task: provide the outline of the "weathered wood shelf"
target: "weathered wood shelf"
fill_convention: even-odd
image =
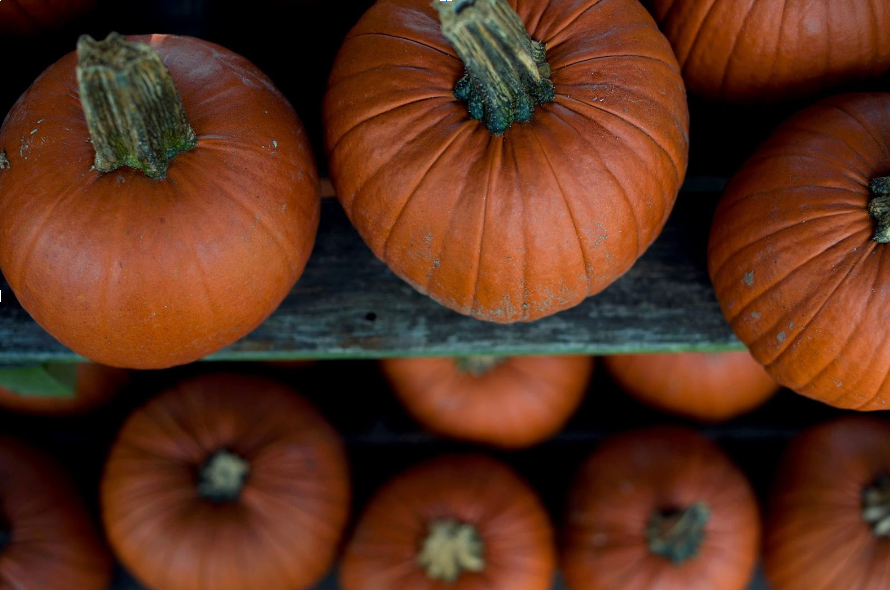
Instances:
[[[596,354],[690,350],[724,350],[741,348],[720,311],[707,274],[705,259],[707,232],[722,183],[720,178],[692,177],[687,182],[663,234],[630,271],[610,287],[576,307],[532,323],[508,325],[487,323],[457,314],[413,290],[376,259],[347,220],[336,199],[323,199],[321,226],[314,251],[302,278],[281,306],[263,325],[235,344],[208,358],[212,360],[257,360],[315,358],[369,358],[395,356],[490,354]],[[15,364],[80,359],[49,335],[24,311],[5,282],[0,282],[0,364]]]

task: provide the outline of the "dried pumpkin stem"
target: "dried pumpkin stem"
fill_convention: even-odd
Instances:
[[[423,568],[430,579],[451,583],[455,582],[465,571],[478,573],[485,570],[484,544],[477,530],[473,525],[449,519],[443,519],[430,522],[428,534],[423,543],[417,558],[417,563]]]
[[[199,471],[198,492],[199,497],[217,502],[232,501],[239,497],[243,489],[245,481],[250,471],[249,463],[237,455],[227,450],[219,450],[213,454]]]
[[[77,44],[78,58],[77,74],[82,104],[96,156],[94,168],[102,173],[110,172],[122,166],[141,170],[152,179],[165,177],[169,161],[179,153],[193,148],[197,143],[197,136],[187,121],[179,94],[167,69],[157,52],[147,45],[130,41],[116,33],[112,33],[103,41],[96,41],[88,35],[81,36]]]
[[[874,241],[881,243],[890,243],[890,176],[878,178],[872,180],[869,187],[873,197],[869,203],[867,209],[869,214],[875,221],[876,225],[873,237]]]
[[[871,528],[874,535],[878,537],[890,538],[890,477],[885,475],[877,478],[874,484],[865,488],[862,495],[862,518]]]
[[[705,537],[705,527],[710,517],[710,511],[704,503],[698,501],[685,509],[665,511],[656,511],[650,519],[647,528],[647,544],[651,553],[664,558],[675,564],[679,564],[696,556]]]
[[[454,47],[466,68],[466,73],[457,83],[454,96],[467,103],[470,116],[483,122],[492,134],[499,135],[506,131],[514,121],[521,122],[531,120],[535,106],[555,100],[555,90],[550,78],[550,67],[546,60],[546,49],[542,43],[532,40],[518,15],[505,0],[457,0],[445,2],[434,0],[433,4],[438,9],[444,35]]]
[[[479,377],[483,376],[505,362],[508,358],[488,355],[479,355],[481,356],[460,357],[455,360],[458,371],[462,373],[467,373],[475,377]]]

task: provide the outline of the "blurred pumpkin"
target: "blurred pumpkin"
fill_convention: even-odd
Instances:
[[[603,364],[617,384],[634,397],[661,410],[686,416],[705,422],[718,422],[730,419],[756,408],[775,394],[780,387],[751,356],[747,351],[716,353],[688,353],[603,356]]]
[[[340,569],[340,583],[343,590],[439,590],[446,587],[455,590],[549,590],[556,565],[553,532],[548,516],[533,490],[503,463],[484,456],[462,455],[441,457],[421,464],[397,476],[377,492],[366,508],[346,548]]]
[[[118,394],[131,380],[129,371],[92,363],[80,363],[68,365],[57,365],[46,369],[51,372],[59,391],[48,392],[44,390],[30,388],[28,383],[11,383],[4,379],[5,369],[0,369],[0,407],[17,412],[50,415],[61,415],[87,413],[105,404]]]
[[[242,57],[215,44],[188,37],[157,35],[126,38],[113,34],[103,42],[81,37],[77,49],[48,68],[14,106],[0,129],[0,211],[0,266],[19,302],[43,328],[75,352],[94,361],[123,368],[164,368],[194,361],[236,341],[262,323],[279,305],[301,274],[314,243],[320,211],[315,162],[301,123],[285,98],[259,69]]]
[[[504,447],[521,447],[533,445],[555,434],[573,414],[583,399],[593,368],[592,358],[583,356],[477,357],[459,358],[395,358],[381,361],[381,368],[395,392],[410,413],[426,428],[445,436]]]
[[[804,97],[846,83],[879,76],[890,68],[890,37],[885,32],[890,29],[890,2],[879,0],[645,0],[651,7],[657,22],[670,40],[682,69],[685,82],[691,92],[713,99],[736,102],[765,102]]]
[[[890,587],[890,422],[857,416],[843,418],[816,426],[795,438],[786,452],[777,470],[766,529],[764,564],[766,575],[773,590],[877,590]]]
[[[777,382],[801,394],[843,409],[885,410],[890,399],[890,341],[878,327],[885,324],[890,292],[884,285],[890,280],[890,165],[890,94],[871,93],[836,96],[803,110],[779,127],[732,178],[714,216],[708,252],[709,272],[722,309],[737,336]]]
[[[453,310],[482,320],[505,323],[535,320],[574,306],[600,291],[626,272],[660,233],[673,206],[686,170],[688,151],[688,110],[681,76],[670,45],[637,0],[462,0],[432,3],[428,0],[378,0],[349,33],[334,63],[324,104],[324,118],[331,179],[346,213],[372,251],[411,286]]]
[[[128,418],[110,452],[101,486],[102,512],[109,541],[123,563],[142,582],[155,590],[297,590],[311,587],[331,567],[348,515],[350,492],[345,452],[338,434],[306,400],[279,383],[242,375],[206,374],[187,380],[152,400]]]
[[[22,442],[0,436],[0,506],[2,510],[0,521],[0,586],[13,590],[107,590],[111,580],[111,559],[70,479],[53,460]]]
[[[569,590],[744,590],[751,580],[759,555],[761,529],[756,498],[745,476],[716,445],[693,431],[677,428],[652,428],[617,435],[603,443],[582,466],[573,486],[568,503],[562,568]]]

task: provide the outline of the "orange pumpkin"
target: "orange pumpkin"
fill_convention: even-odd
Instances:
[[[756,500],[750,485],[743,474],[717,446],[693,431],[676,428],[653,428],[618,435],[604,442],[583,465],[574,483],[568,504],[562,568],[569,590],[744,590],[751,579],[759,556],[760,522]]]
[[[768,102],[805,96],[852,81],[878,76],[890,68],[890,37],[883,32],[890,29],[890,5],[884,0],[648,0],[657,21],[671,42],[682,68],[684,79],[690,91],[714,99],[739,102]]]
[[[157,590],[296,590],[309,588],[331,567],[348,514],[350,492],[344,447],[336,432],[308,402],[283,385],[259,378],[214,373],[187,380],[152,400],[128,418],[110,452],[101,486],[102,513],[109,541],[125,566],[148,586]]]
[[[406,408],[419,422],[432,431],[446,436],[504,447],[521,447],[533,445],[555,434],[565,423],[581,403],[592,372],[592,358],[583,356],[527,356],[523,357],[492,357],[389,359],[381,361],[381,369]]]
[[[771,499],[766,531],[764,564],[767,577],[773,590],[844,590],[848,589],[877,590],[890,587],[890,437],[890,422],[857,416],[843,418],[817,426],[800,435],[792,442],[779,467]]]
[[[0,35],[8,34],[19,35],[33,35],[47,29],[52,29],[63,25],[72,19],[88,12],[96,7],[96,0],[1,0],[0,5]]]
[[[191,362],[232,343],[255,328],[278,306],[301,274],[313,245],[319,217],[316,168],[305,133],[291,106],[266,76],[247,60],[219,46],[193,38],[157,35],[125,39],[114,35],[102,43],[82,38],[77,50],[47,69],[15,105],[0,130],[0,210],[0,267],[22,306],[51,334],[79,354],[100,363],[127,368],[161,368]],[[127,120],[114,115],[125,111]]]
[[[618,385],[637,399],[660,409],[706,422],[716,422],[728,420],[756,408],[775,394],[780,387],[751,356],[747,351],[718,353],[689,353],[609,356],[603,358],[603,364]]]
[[[510,469],[499,461],[483,456],[448,456],[424,463],[396,477],[381,489],[371,501],[357,524],[352,538],[347,545],[340,569],[340,583],[343,590],[439,590],[447,587],[456,590],[548,590],[551,586],[555,565],[553,533],[547,514],[534,492]]]
[[[2,437],[0,441],[0,504],[2,508],[0,527],[0,577],[3,588],[19,590],[108,590],[111,576],[111,559],[72,483],[57,464],[40,452],[16,440]]]
[[[708,253],[709,272],[722,309],[737,336],[775,380],[801,394],[838,407],[865,410],[885,409],[890,401],[890,342],[877,327],[884,324],[890,293],[882,287],[890,277],[890,268],[887,264],[890,220],[890,94],[849,94],[827,99],[801,112],[782,125],[732,178],[714,217]]]
[[[673,206],[687,167],[688,112],[682,80],[670,46],[637,0],[462,0],[432,3],[428,0],[378,0],[348,35],[335,61],[323,109],[331,178],[348,217],[378,258],[416,289],[453,310],[484,320],[504,323],[535,320],[579,304],[623,275],[659,234]]]
[[[80,363],[71,366],[73,382],[65,385],[72,389],[70,396],[40,395],[26,389],[0,386],[0,407],[17,412],[51,415],[76,414],[88,412],[105,404],[120,392],[130,380],[130,375],[127,371],[92,363]]]

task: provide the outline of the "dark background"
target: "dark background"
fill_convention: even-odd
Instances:
[[[61,29],[30,38],[0,39],[2,82],[0,86],[0,112],[6,113],[18,97],[46,67],[74,48],[81,32],[102,39],[110,30],[126,34],[155,33],[188,34],[211,40],[249,58],[271,77],[292,103],[305,124],[315,149],[323,176],[326,169],[322,148],[321,101],[328,73],[341,40],[372,0],[155,0],[151,1],[103,0],[97,10]],[[274,374],[296,387],[318,405],[346,438],[352,462],[356,512],[383,481],[417,461],[444,452],[465,450],[471,447],[439,440],[426,434],[405,415],[384,385],[373,361],[321,362],[306,368],[285,370],[258,363],[219,365],[203,363],[168,371],[145,373],[131,390],[100,412],[80,418],[33,418],[0,413],[0,431],[21,436],[50,451],[70,469],[95,512],[101,468],[107,449],[125,416],[145,399],[189,372],[223,369]],[[626,429],[664,423],[690,424],[648,409],[624,396],[598,369],[583,407],[563,432],[550,441],[527,451],[497,454],[517,468],[543,496],[557,523],[561,517],[562,502],[575,468],[603,437]],[[805,426],[843,413],[784,391],[758,411],[722,426],[703,428],[744,468],[762,499],[766,497],[778,456],[789,439]],[[763,107],[716,106],[691,96],[692,129],[689,176],[728,177],[777,123],[805,104],[800,103]],[[887,90],[886,78],[848,89]],[[120,571],[116,587],[124,589],[133,583]],[[711,207],[703,205],[702,220],[710,219]],[[326,580],[324,588],[335,588],[333,578]]]

